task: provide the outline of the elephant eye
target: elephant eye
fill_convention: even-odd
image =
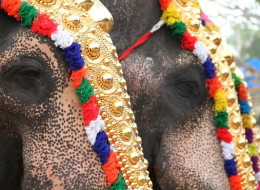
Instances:
[[[19,69],[15,74],[14,72],[13,80],[21,86],[21,87],[29,89],[27,88],[30,88],[35,87],[36,85],[41,83],[39,79],[40,73],[41,72],[34,68],[30,68],[25,67],[27,68],[23,68]]]
[[[44,67],[44,60],[39,61],[31,57],[23,57],[18,60],[11,62],[3,69],[2,74],[3,78],[2,83],[3,81],[3,86],[7,86],[9,87],[4,89],[6,94],[15,99],[24,103],[36,103],[40,102],[43,97],[48,93],[49,93],[49,89],[53,83],[52,76],[48,73]]]
[[[17,67],[12,70],[14,71],[9,71],[10,79],[12,81],[19,85],[21,87],[27,89],[36,87],[36,85],[40,85],[41,84],[40,77],[40,70],[36,68],[32,67],[28,67],[24,66],[25,67]]]
[[[175,85],[175,89],[177,94],[182,97],[184,98],[188,98],[192,96],[198,96],[199,94],[199,88],[196,82],[190,81],[183,81],[185,82],[181,82]]]

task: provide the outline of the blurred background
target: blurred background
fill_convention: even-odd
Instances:
[[[199,0],[202,9],[208,16],[219,28],[222,34],[223,38],[228,44],[232,52],[235,56],[236,63],[244,74],[246,81],[248,84],[249,91],[253,100],[254,110],[256,113],[258,124],[260,124],[260,0]]]

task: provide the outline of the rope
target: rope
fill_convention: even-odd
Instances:
[[[152,29],[137,40],[135,44],[122,53],[123,54],[119,57],[119,61],[122,61],[123,60],[131,54],[134,50],[145,42],[150,38],[152,34],[161,28],[165,23],[163,20],[161,20],[156,24],[154,25]]]

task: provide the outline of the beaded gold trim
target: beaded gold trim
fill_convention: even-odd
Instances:
[[[112,24],[112,17],[104,6],[97,0],[77,0],[73,1],[53,0],[28,0],[27,2],[35,7],[41,12],[49,15],[68,31],[76,37],[83,50],[82,54],[85,60],[87,69],[89,74],[89,79],[95,91],[99,106],[101,110],[101,114],[106,124],[105,130],[108,135],[110,143],[117,154],[122,165],[121,169],[126,183],[129,189],[148,190],[152,189],[152,184],[147,170],[148,162],[144,159],[143,152],[141,145],[141,139],[138,135],[138,133],[133,112],[131,109],[130,98],[127,93],[126,82],[122,75],[122,71],[115,48],[107,32],[111,29]]]
[[[220,77],[226,91],[228,95],[228,107],[227,111],[229,115],[229,119],[230,131],[233,137],[235,145],[235,156],[237,164],[238,171],[242,178],[242,190],[252,190],[256,189],[256,183],[253,170],[251,164],[247,142],[245,136],[245,132],[242,123],[238,101],[233,79],[232,78],[231,72],[236,72],[234,60],[232,54],[228,50],[225,44],[221,38],[219,31],[215,30],[208,30],[201,25],[200,15],[201,11],[197,3],[197,0],[190,1],[182,0],[173,0],[173,4],[181,11],[182,20],[187,26],[190,33],[198,38],[198,40],[202,41],[209,50],[212,61],[216,64],[217,72]]]

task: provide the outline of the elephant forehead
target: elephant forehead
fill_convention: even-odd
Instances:
[[[178,55],[173,55],[170,51],[166,52],[161,51],[155,52],[149,56],[142,55],[142,50],[138,50],[138,51],[121,63],[126,77],[131,81],[128,85],[132,85],[138,88],[139,87],[147,91],[153,90],[163,83],[167,76],[177,74],[182,72],[188,76],[194,75],[197,71],[201,69],[201,66],[197,59],[190,52],[182,50]],[[192,71],[191,65],[195,65],[198,69]],[[188,74],[188,70],[191,71]]]

